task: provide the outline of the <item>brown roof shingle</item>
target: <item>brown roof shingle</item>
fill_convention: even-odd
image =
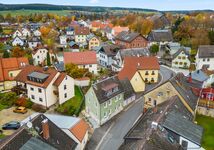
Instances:
[[[50,68],[46,70],[48,71],[45,71],[42,67],[32,66],[31,65],[26,67],[16,76],[15,81],[16,79],[16,81],[25,83],[33,85],[40,87],[46,88],[57,74],[58,72],[54,69]],[[39,83],[28,80],[27,77],[30,73],[32,73],[33,72],[38,72],[40,73],[49,74],[48,78],[46,79],[44,83]]]

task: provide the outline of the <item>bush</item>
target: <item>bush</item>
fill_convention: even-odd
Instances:
[[[14,105],[18,97],[17,97],[16,93],[12,92],[8,92],[10,93],[6,93],[0,94],[0,104],[2,105],[6,105],[4,106],[10,107]]]
[[[18,106],[22,106],[27,108],[31,108],[33,104],[34,103],[27,98],[23,97],[20,98],[16,100],[16,105]]]

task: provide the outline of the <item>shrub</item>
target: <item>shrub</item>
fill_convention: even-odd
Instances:
[[[15,104],[15,103],[17,99],[17,95],[15,94],[17,93],[11,92],[8,93],[0,94],[0,103],[3,105],[10,107]]]
[[[21,97],[17,99],[15,104],[18,106],[22,106],[27,108],[31,108],[33,104],[33,103],[34,102],[30,101],[31,100],[25,97]]]

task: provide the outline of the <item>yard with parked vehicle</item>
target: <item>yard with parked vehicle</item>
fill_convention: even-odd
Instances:
[[[75,86],[75,96],[61,105],[57,108],[56,107],[56,111],[65,115],[69,115],[71,116],[75,115],[78,116],[82,109],[84,104],[83,97],[83,96],[79,87]]]
[[[206,116],[201,115],[197,115],[196,120],[198,124],[199,125],[200,125],[204,128],[204,132],[202,142],[202,147],[206,149],[207,150],[214,150],[214,141],[213,143],[214,139],[214,118],[213,118]]]

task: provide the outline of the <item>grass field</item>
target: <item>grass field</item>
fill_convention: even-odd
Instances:
[[[198,125],[200,125],[204,128],[204,132],[202,142],[202,147],[206,149],[207,150],[214,150],[214,118],[209,117],[200,115],[197,115],[196,120],[198,123]]]
[[[69,14],[71,11],[65,10],[55,10],[57,11],[53,10],[54,11],[50,10],[15,10],[11,11],[0,11],[0,14],[5,16],[5,15],[9,13],[13,16],[22,15],[26,16],[32,14],[38,13],[45,14],[49,13],[56,14],[61,16],[65,16]]]

